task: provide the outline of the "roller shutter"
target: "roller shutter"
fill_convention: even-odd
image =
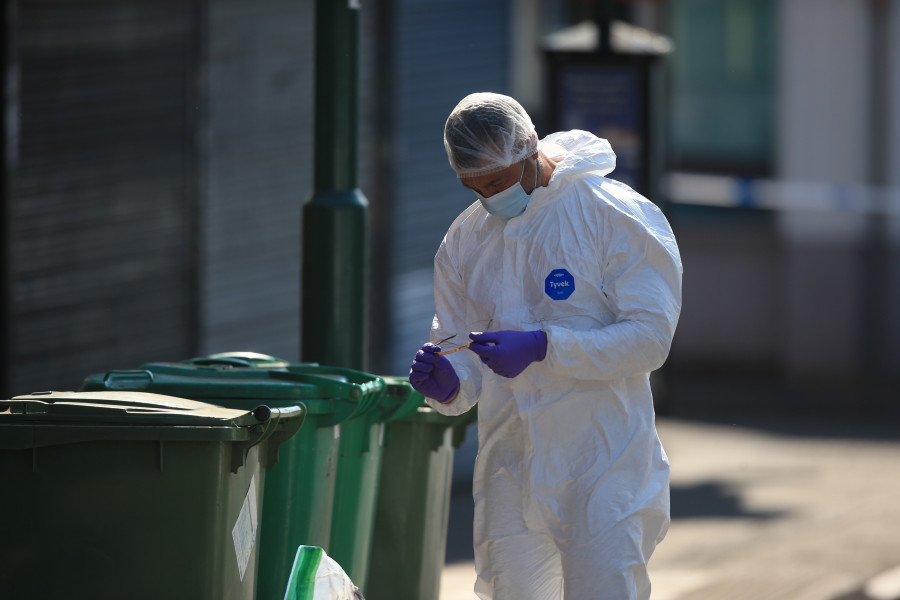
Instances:
[[[194,98],[190,94],[195,56],[192,29],[197,17],[191,2],[166,0],[54,1],[19,2],[18,42],[20,127],[18,168],[13,181],[10,202],[12,241],[12,391],[25,393],[41,389],[74,389],[87,373],[133,366],[146,360],[179,359],[192,355],[194,334],[192,202]]]

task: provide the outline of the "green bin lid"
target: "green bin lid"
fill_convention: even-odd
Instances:
[[[288,408],[272,408],[262,405],[247,410],[228,408],[193,400],[145,392],[121,391],[83,391],[79,392],[41,392],[0,401],[0,449],[18,449],[103,440],[138,441],[142,440],[209,441],[235,442],[233,468],[237,468],[246,449],[268,439],[272,442],[268,451],[267,466],[277,460],[277,446],[295,434],[301,427],[307,410],[302,404]]]
[[[257,424],[268,418],[265,414],[261,420],[253,411],[225,408],[202,402],[152,393],[126,391],[93,391],[89,392],[40,392],[0,401],[0,423],[15,422],[57,422],[61,423],[88,422],[100,425],[152,425],[183,426],[195,425],[229,427],[238,427]]]
[[[287,377],[273,377],[271,370],[238,368],[224,365],[193,365],[178,363],[150,363],[133,370],[115,370],[86,377],[81,390],[142,391],[201,400],[220,398],[232,399],[275,400],[295,401],[325,399],[331,390],[323,390],[314,383],[297,379],[291,380]],[[351,390],[344,394],[350,396]]]
[[[291,365],[285,361],[264,355],[248,357],[248,353],[226,353],[179,362],[148,363],[135,370],[117,370],[89,376],[82,382],[81,390],[122,390],[150,392],[212,402],[219,400],[231,401],[244,399],[263,403],[271,401],[283,404],[303,401],[310,415],[329,415],[335,423],[370,412],[376,406],[385,389],[385,382],[381,377],[347,369],[320,366],[316,364]]]

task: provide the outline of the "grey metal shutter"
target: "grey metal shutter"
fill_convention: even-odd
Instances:
[[[405,373],[417,349],[427,338],[433,314],[432,283],[433,257],[447,229],[457,215],[476,198],[462,188],[450,167],[443,146],[443,126],[451,110],[467,94],[480,91],[509,93],[510,60],[509,53],[510,3],[473,0],[398,0],[396,55],[397,65],[395,99],[394,163],[393,167],[394,231],[391,259],[392,280],[391,285],[392,324],[390,372]]]
[[[230,351],[257,351],[296,361],[300,347],[300,234],[302,205],[312,191],[312,125],[314,20],[312,0],[228,0],[211,3],[208,34],[209,84],[208,150],[205,173],[206,191],[203,212],[204,248],[201,265],[202,278],[201,347],[203,353]]]
[[[11,192],[12,246],[12,390],[16,393],[47,389],[74,389],[89,372],[132,367],[146,360],[181,359],[191,355],[193,337],[191,203],[192,143],[190,81],[194,59],[192,46],[193,4],[171,0],[63,1],[20,2],[19,9],[20,126],[19,161]]]

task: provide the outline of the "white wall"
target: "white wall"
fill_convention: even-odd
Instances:
[[[852,184],[869,182],[872,171],[871,120],[871,26],[868,2],[840,0],[782,0],[779,4],[779,74],[777,156],[777,175],[784,180]],[[863,314],[865,282],[864,247],[868,216],[837,211],[817,213],[782,211],[778,216],[785,251],[781,283],[783,294],[782,360],[788,372],[795,375],[852,374],[860,365],[863,354],[864,333],[859,324]]]

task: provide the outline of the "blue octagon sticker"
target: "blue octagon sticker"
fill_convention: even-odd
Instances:
[[[565,269],[555,269],[545,278],[545,292],[552,300],[564,300],[569,298],[574,291],[575,287],[574,277]]]

